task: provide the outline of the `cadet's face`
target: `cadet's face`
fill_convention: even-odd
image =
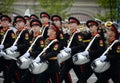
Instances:
[[[56,26],[60,26],[61,24],[61,22],[59,20],[55,20],[54,22]]]
[[[69,26],[71,30],[77,28],[77,24],[75,23],[70,23]]]
[[[57,33],[51,28],[48,29],[48,35],[47,33],[48,36],[55,35]]]
[[[16,27],[19,28],[26,26],[24,25],[26,24],[22,21],[18,21],[17,23],[16,21]]]
[[[45,23],[49,21],[50,20],[46,17],[42,17],[41,20],[42,23]]]
[[[89,27],[91,33],[97,32],[98,27],[94,25],[90,26]]]
[[[37,25],[36,25],[32,26],[33,33],[34,32],[40,32],[40,27]]]
[[[6,20],[2,20],[1,23],[2,26],[5,27],[9,26],[10,25],[9,21]]]

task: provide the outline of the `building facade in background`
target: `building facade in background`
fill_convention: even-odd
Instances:
[[[100,14],[104,15],[105,11],[103,8],[99,7],[99,6],[96,2],[96,0],[75,0],[75,1],[70,9],[67,13],[68,16],[72,16],[77,18],[80,20],[78,21],[84,22],[90,19],[94,19],[94,16],[99,13]],[[37,13],[38,15],[41,11],[39,10],[41,10],[40,5],[37,0],[28,0],[30,1],[26,0],[19,0],[14,4],[14,8],[15,12],[13,12],[13,16],[18,15],[24,15],[25,11],[25,10],[29,8],[32,14]]]

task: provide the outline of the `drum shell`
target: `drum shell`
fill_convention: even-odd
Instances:
[[[27,69],[32,62],[34,60],[31,58],[21,57],[16,61],[18,62],[16,62],[18,67],[21,69]]]
[[[90,60],[90,58],[86,56],[82,55],[79,53],[76,54],[72,57],[73,61],[74,64],[77,65],[81,65],[89,62]],[[76,59],[78,60],[75,60]]]
[[[45,71],[46,69],[47,71],[48,66],[48,62],[47,61],[45,62],[34,62],[29,65],[29,71],[33,74],[39,74]]]
[[[93,61],[91,65],[92,70],[97,73],[101,73],[104,72],[110,68],[110,62],[106,61],[102,61],[98,59],[97,59]]]
[[[71,54],[66,52],[63,50],[62,49],[58,55],[57,56],[59,64],[60,63],[64,62],[65,61],[71,57]]]
[[[11,51],[10,49],[6,49],[5,51],[7,55],[12,56],[10,57],[15,57],[16,58],[20,56],[20,52],[16,51]],[[10,60],[12,58],[4,57],[6,59]]]

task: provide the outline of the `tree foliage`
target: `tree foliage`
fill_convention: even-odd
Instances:
[[[119,0],[97,0],[97,2],[100,6],[101,7],[105,8],[103,9],[108,9],[108,10],[104,16],[103,16],[99,14],[96,15],[96,17],[100,19],[105,21],[108,20],[116,20],[120,19],[119,17],[118,19],[118,12],[120,12],[116,10],[118,6],[119,5],[120,5],[120,4],[117,4],[120,2]]]
[[[100,4],[100,6],[102,6],[104,8],[109,8],[110,6],[110,1],[112,5],[111,5],[113,9],[116,8],[117,5],[116,5],[119,0],[97,0],[98,4]]]
[[[18,0],[0,0],[0,12],[6,14],[12,13],[14,10],[13,6],[12,8],[14,2]]]
[[[74,0],[38,0],[40,4],[41,9],[39,10],[44,11],[45,11],[49,13],[50,15],[57,14],[63,17],[67,16],[66,15],[66,13],[72,5],[72,4]]]

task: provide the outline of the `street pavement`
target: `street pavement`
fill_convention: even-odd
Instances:
[[[87,81],[87,83],[95,83],[95,82],[97,79],[95,75],[93,74]],[[78,79],[77,78],[73,70],[71,70],[70,73],[71,74],[73,83],[76,83]],[[111,79],[110,78],[109,83],[113,83]]]
[[[87,83],[94,83],[97,79],[95,75],[94,74],[88,79]],[[70,73],[71,74],[73,83],[76,83],[77,79],[77,78],[73,70],[71,70]],[[0,83],[3,83],[3,81],[5,79],[1,78],[2,74],[3,73],[0,73]],[[113,83],[111,79],[110,78],[109,83]],[[65,83],[64,81],[63,83]]]

